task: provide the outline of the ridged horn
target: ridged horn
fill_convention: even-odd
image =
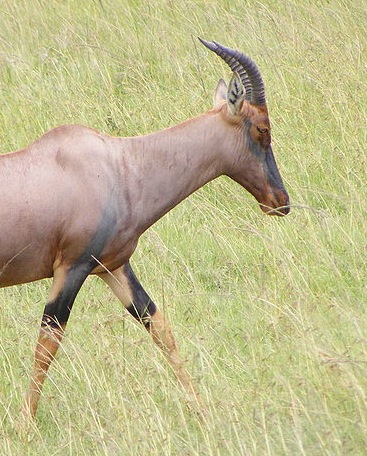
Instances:
[[[250,103],[256,105],[265,105],[266,103],[264,84],[259,70],[254,62],[246,55],[239,51],[228,48],[214,41],[210,42],[204,40],[199,37],[198,38],[202,44],[222,58],[229,66],[231,70],[238,73],[245,89],[245,99]]]

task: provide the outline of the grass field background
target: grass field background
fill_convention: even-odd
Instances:
[[[265,81],[272,124],[274,151],[293,205],[291,215],[281,219],[263,215],[252,197],[229,179],[221,178],[195,193],[145,233],[132,261],[143,284],[169,317],[182,353],[208,408],[206,423],[200,421],[186,409],[183,394],[166,363],[146,333],[124,313],[110,292],[95,278],[88,279],[77,298],[60,355],[50,371],[39,410],[36,429],[24,437],[13,431],[27,384],[39,325],[50,282],[44,281],[0,290],[0,453],[6,455],[347,455],[366,455],[367,442],[367,333],[366,296],[367,244],[366,239],[367,189],[366,126],[367,12],[364,2],[337,0],[246,1],[242,0],[182,1],[97,0],[93,1],[1,0],[0,5],[0,146],[3,153],[25,146],[52,127],[67,123],[81,123],[114,135],[143,134],[175,124],[210,108],[217,79],[231,77],[228,68],[196,41],[198,35],[244,51],[258,63]]]

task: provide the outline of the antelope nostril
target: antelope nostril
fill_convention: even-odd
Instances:
[[[289,196],[286,190],[284,188],[275,192],[275,195],[274,195],[280,204],[285,206],[289,205]]]
[[[278,214],[279,215],[287,215],[290,211],[290,203],[288,194],[285,189],[281,189],[283,190],[279,190],[273,194],[273,206]]]
[[[289,214],[290,210],[290,209],[289,205],[287,205],[285,206],[280,210],[283,212],[284,216],[285,215]]]

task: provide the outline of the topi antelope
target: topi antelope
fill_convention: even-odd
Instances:
[[[136,277],[129,262],[141,234],[183,199],[219,175],[228,175],[254,196],[266,214],[285,215],[289,212],[289,200],[272,152],[269,121],[262,78],[254,62],[243,53],[200,39],[201,43],[221,57],[234,72],[229,85],[220,79],[215,94],[215,106],[210,111],[176,126],[149,135],[123,138],[111,137],[80,125],[64,125],[50,131],[25,149],[0,156],[0,216],[1,220],[0,243],[0,288],[52,277],[53,281],[43,315],[28,392],[22,411],[26,417],[34,418],[47,372],[61,342],[76,295],[88,275],[95,274],[104,280],[131,315],[145,326],[172,366],[178,380],[196,402],[198,397],[181,360],[169,325]]]

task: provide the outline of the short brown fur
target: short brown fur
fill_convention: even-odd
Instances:
[[[0,216],[1,220],[0,243],[0,288],[53,276],[53,282],[45,309],[28,393],[23,410],[24,415],[34,418],[46,374],[60,344],[75,297],[88,274],[98,274],[111,288],[123,305],[148,328],[154,340],[168,359],[179,381],[194,398],[199,401],[189,375],[185,370],[169,325],[161,312],[155,309],[144,289],[132,274],[129,260],[135,249],[140,235],[167,212],[196,190],[220,175],[228,175],[251,193],[258,201],[263,211],[269,214],[284,215],[289,211],[289,197],[283,186],[271,149],[270,124],[266,106],[256,106],[241,98],[243,91],[239,90],[240,81],[235,73],[228,88],[231,98],[223,96],[225,83],[219,83],[214,109],[174,127],[148,135],[131,138],[115,138],[82,126],[66,125],[53,129],[29,146],[19,151],[0,156]]]

